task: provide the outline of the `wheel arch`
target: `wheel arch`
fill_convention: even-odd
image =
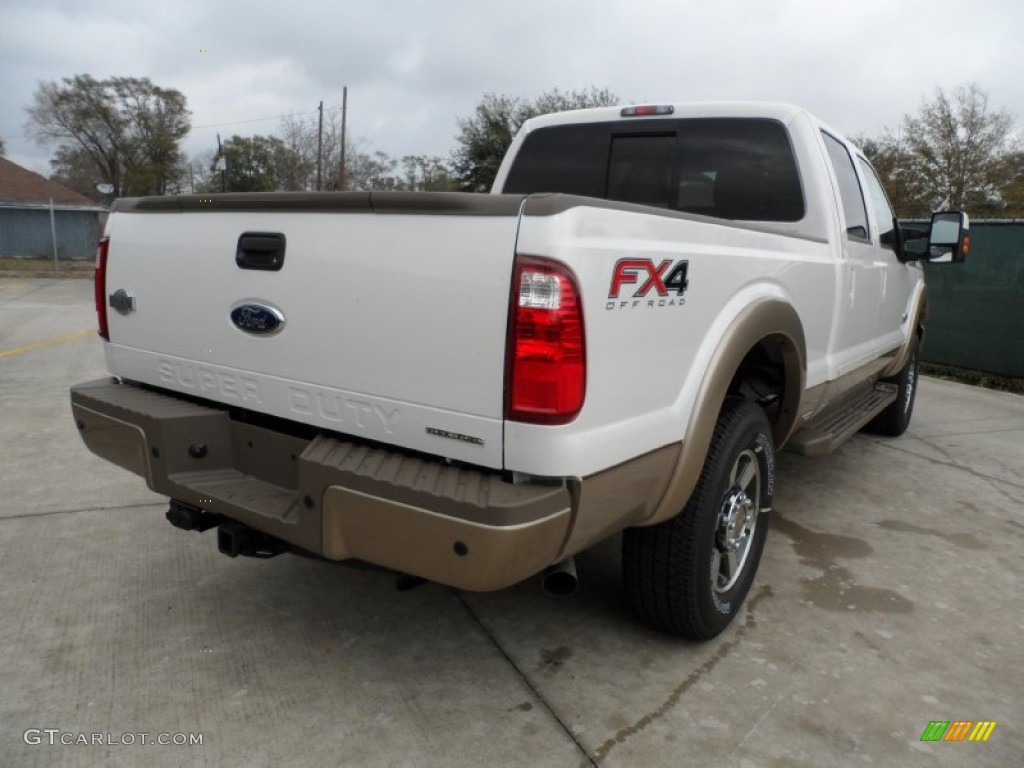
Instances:
[[[927,285],[922,281],[909,310],[909,314],[915,318],[910,326],[911,330],[902,346],[896,350],[891,361],[879,374],[879,378],[885,378],[895,375],[905,366],[906,362],[915,346],[919,349],[923,346],[928,312],[928,292]]]
[[[751,397],[751,392],[765,394],[761,387],[750,379],[776,376],[777,403],[769,415],[776,447],[783,446],[795,426],[806,377],[806,343],[802,323],[794,308],[782,299],[766,298],[751,303],[731,322],[714,351],[700,384],[686,429],[681,451],[662,498],[652,515],[639,525],[653,525],[675,516],[683,507],[695,488],[704,464],[718,417],[727,397]]]

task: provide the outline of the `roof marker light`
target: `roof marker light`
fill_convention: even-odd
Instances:
[[[629,106],[622,108],[620,115],[624,117],[662,115],[669,115],[674,113],[674,106],[670,105],[644,105],[640,106]]]

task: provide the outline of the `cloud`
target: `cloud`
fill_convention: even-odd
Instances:
[[[30,7],[0,8],[0,130],[12,159],[46,173],[50,149],[37,147],[24,133],[25,111],[38,82],[77,74],[143,76],[186,93],[196,127],[185,146],[192,153],[214,146],[216,135],[274,132],[279,114],[311,112],[322,98],[330,108],[340,106],[342,85],[349,86],[351,132],[390,154],[448,154],[453,146],[457,116],[469,115],[485,91],[532,97],[551,88],[609,87],[625,101],[780,100],[801,104],[844,133],[873,133],[897,123],[938,86],[949,88],[973,80],[989,91],[995,109],[1024,104],[1024,81],[1019,78],[1018,42],[1024,32],[1024,6],[1017,0],[990,0],[973,12],[957,0],[865,0],[855,3],[823,3],[818,0],[604,0],[528,0],[498,4],[466,0],[317,1],[287,3],[189,0],[160,4],[107,0],[37,0]]]

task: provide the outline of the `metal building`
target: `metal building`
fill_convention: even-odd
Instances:
[[[87,259],[95,256],[96,244],[101,235],[107,211],[91,200],[68,188],[16,164],[0,156],[0,257],[38,257],[52,259],[56,256],[61,259]]]

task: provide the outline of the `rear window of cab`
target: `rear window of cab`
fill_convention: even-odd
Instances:
[[[804,217],[805,204],[792,145],[785,127],[776,120],[755,118],[695,118],[678,120],[662,119],[552,126],[534,130],[524,140],[510,170],[502,192],[524,194],[547,192],[573,194],[652,206],[734,220],[796,222]]]

